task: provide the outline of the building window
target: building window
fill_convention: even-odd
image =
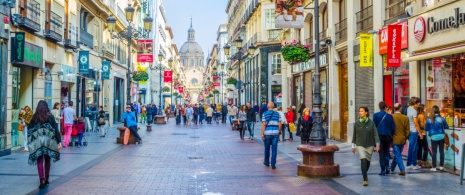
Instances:
[[[63,22],[62,21],[62,17],[55,13],[51,11],[48,13],[50,14],[48,19],[49,24],[48,28],[50,28],[47,30],[51,30],[57,33],[62,34],[62,26]]]
[[[19,3],[21,15],[31,20],[37,24],[40,24],[40,5],[37,1],[33,0],[31,1],[22,1]]]
[[[191,61],[190,66],[194,66],[194,59],[191,59]]]
[[[275,10],[273,9],[266,9],[265,12],[265,28],[267,29],[271,29],[275,28]]]
[[[272,75],[279,74],[281,74],[281,54],[276,54],[272,55]]]

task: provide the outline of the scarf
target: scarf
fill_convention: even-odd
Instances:
[[[309,118],[309,116],[308,115],[304,115],[303,117],[307,122]]]
[[[43,155],[47,155],[55,162],[60,159],[60,154],[58,149],[58,145],[57,141],[55,137],[55,131],[52,126],[48,123],[41,124],[36,125],[28,131],[28,139],[29,157],[28,164],[32,165],[37,163],[37,159]]]
[[[360,118],[360,120],[362,123],[366,123],[366,122],[368,118],[369,117],[364,117],[366,118]]]

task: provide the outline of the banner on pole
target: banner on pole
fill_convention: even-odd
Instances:
[[[178,87],[179,93],[184,93],[184,88],[182,87]]]
[[[111,62],[109,61],[102,61],[102,80],[106,80],[110,79],[110,70]]]
[[[216,87],[220,86],[220,83],[215,82],[214,81],[213,86]]]
[[[372,61],[373,51],[372,34],[360,34],[360,67],[372,67],[373,65],[373,59]]]
[[[304,10],[302,4],[302,0],[276,0],[275,3],[275,14],[267,13],[266,14],[268,18],[268,14],[272,15],[271,16],[271,17],[275,17],[275,26],[271,26],[268,28],[303,28],[304,26]]]
[[[401,43],[402,25],[389,25],[388,28],[388,36],[388,44],[387,63],[387,67],[400,67],[401,63]]]
[[[173,71],[171,70],[165,70],[164,73],[164,82],[167,83],[171,83],[172,81]]]
[[[153,40],[145,40],[141,39],[143,40],[137,40],[137,62],[153,62]]]
[[[79,51],[79,73],[82,74],[88,74],[89,72],[89,51]]]

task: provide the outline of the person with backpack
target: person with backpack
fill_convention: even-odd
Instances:
[[[28,143],[29,147],[29,153],[28,164],[32,165],[36,163],[40,182],[39,189],[44,189],[49,183],[49,176],[51,164],[50,161],[56,162],[56,161],[60,160],[60,150],[62,146],[61,140],[61,136],[54,116],[50,112],[47,102],[43,100],[39,100],[36,111],[33,115],[31,120],[28,126],[29,131],[28,132],[27,137],[30,142]]]
[[[383,176],[390,173],[389,161],[390,157],[389,151],[392,140],[392,136],[395,131],[395,125],[394,121],[393,116],[385,111],[387,106],[385,102],[381,101],[378,105],[380,110],[380,112],[375,113],[373,116],[373,121],[378,131],[378,135],[380,140],[380,149],[379,151],[381,172],[378,174]]]

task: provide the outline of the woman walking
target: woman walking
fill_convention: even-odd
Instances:
[[[292,124],[294,124],[295,118],[295,114],[290,106],[287,108],[287,112],[285,116],[286,120],[288,124],[288,125],[289,126]],[[289,132],[289,139],[287,140],[291,141],[293,140],[293,136],[291,131],[290,128],[288,127]]]
[[[169,116],[171,113],[171,109],[169,105],[164,109],[164,111],[167,119],[167,123],[169,121],[169,117],[171,116]]]
[[[28,106],[26,106],[22,109],[21,110],[19,116],[19,120],[21,121],[21,125],[24,127],[23,132],[24,147],[23,152],[28,152],[28,141],[27,137],[28,133],[28,127],[33,115],[32,109]]]
[[[55,121],[58,125],[57,126],[58,131],[60,131],[60,124],[59,126],[60,122],[61,118],[62,118],[60,112],[60,103],[56,102],[53,107],[52,111],[51,112],[54,117],[55,117]]]
[[[146,106],[144,103],[141,107],[141,112],[140,123],[146,123],[147,121]]]
[[[282,111],[282,107],[278,107],[277,110],[277,111],[279,114],[282,120],[282,124],[281,128],[282,126],[281,133],[282,131],[281,137],[282,135],[282,141],[286,141],[285,136],[285,131],[288,126],[287,119],[286,121],[285,115]],[[281,139],[278,139],[278,141],[281,141]]]
[[[380,143],[378,133],[375,125],[373,121],[369,117],[369,111],[367,107],[359,107],[359,113],[360,119],[355,122],[354,127],[354,131],[352,141],[352,152],[355,153],[356,149],[358,154],[361,161],[361,168],[363,177],[363,181],[362,185],[367,187],[368,183],[367,173],[371,164],[370,163],[375,144],[376,144],[376,151],[379,151],[380,147],[379,146]]]
[[[296,136],[300,136],[301,138],[301,144],[306,144],[308,143],[310,138],[310,134],[312,130],[313,120],[311,116],[310,115],[310,110],[309,108],[305,108],[303,111],[302,116],[299,118],[298,123]]]
[[[420,104],[417,109],[418,113],[418,117],[417,115],[420,130],[419,134],[422,134],[422,138],[418,138],[418,150],[417,157],[418,165],[423,168],[425,168],[428,166],[426,161],[429,151],[428,144],[426,138],[425,123],[426,125],[426,116],[424,110],[425,105],[421,104]]]
[[[98,126],[100,134],[101,134],[100,137],[105,137],[106,134],[105,129],[106,120],[105,115],[105,111],[103,110],[103,106],[99,106],[98,119]]]
[[[60,159],[60,155],[59,151],[61,148],[61,136],[58,130],[56,120],[55,122],[55,117],[51,114],[47,104],[44,100],[40,100],[37,106],[36,112],[34,114],[28,126],[29,130],[28,134],[29,146],[29,158],[28,163],[31,165],[36,164],[37,166],[40,182],[39,189],[43,189],[47,185],[49,184],[50,160],[54,162],[58,161]]]
[[[445,145],[444,139],[446,135],[445,134],[445,129],[449,129],[449,127],[444,118],[439,115],[440,111],[439,107],[435,105],[435,106],[432,107],[432,113],[427,121],[425,126],[425,130],[428,132],[428,136],[432,137],[431,138],[432,154],[432,167],[429,171],[437,171],[436,164],[437,166],[437,151],[439,145],[440,161],[439,166],[439,170],[443,170],[444,169],[443,164],[444,166],[444,143]]]
[[[238,127],[238,128],[240,135],[241,140],[244,140],[244,137],[246,125],[245,124],[247,120],[247,116],[246,107],[245,105],[242,105],[238,114],[238,119],[240,123]]]

